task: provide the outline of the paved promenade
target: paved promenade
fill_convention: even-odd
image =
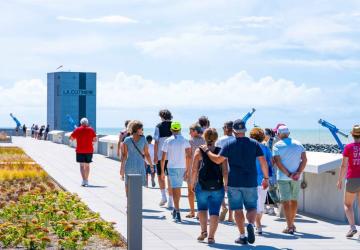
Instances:
[[[264,229],[264,235],[257,238],[255,244],[251,246],[240,246],[234,243],[234,239],[239,236],[235,224],[220,223],[216,237],[216,244],[209,246],[204,243],[198,243],[196,239],[200,231],[197,220],[184,218],[188,208],[186,193],[186,189],[182,189],[184,194],[180,204],[183,209],[183,224],[176,224],[171,220],[170,211],[158,206],[160,196],[159,189],[143,189],[143,249],[154,249],[158,250],[173,249],[251,249],[258,250],[267,249],[271,250],[280,249],[360,249],[360,242],[355,239],[346,239],[344,236],[349,226],[329,221],[324,221],[304,216],[298,216],[296,225],[299,232],[292,236],[280,233],[285,225],[284,221],[278,218],[265,215],[263,219]],[[105,220],[117,222],[116,227],[122,235],[126,238],[126,201],[123,182],[119,179],[119,162],[107,158],[99,154],[94,155],[94,162],[91,166],[90,178],[89,183],[94,186],[86,188],[80,186],[81,180],[78,165],[75,161],[75,154],[74,149],[64,145],[55,144],[47,141],[39,141],[29,138],[13,137],[13,145],[23,148],[27,154],[40,164],[43,168],[67,190],[78,194],[85,203],[94,211],[99,212]]]

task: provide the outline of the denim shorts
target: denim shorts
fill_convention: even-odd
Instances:
[[[185,168],[168,168],[168,177],[170,181],[171,188],[181,188],[184,180],[185,170]]]
[[[225,195],[224,188],[217,190],[214,191],[202,190],[200,184],[197,184],[195,188],[195,192],[197,203],[198,211],[205,211],[209,210],[209,212],[210,216],[214,215],[219,217],[219,213],[221,206],[223,200]]]
[[[241,210],[245,207],[246,211],[247,210],[257,209],[257,202],[258,198],[257,187],[228,187],[228,193],[227,191],[228,196],[229,206],[231,210]]]
[[[300,188],[300,181],[288,180],[278,180],[278,184],[280,196],[280,200],[281,202],[285,201],[289,201],[293,200],[297,201],[299,196]]]

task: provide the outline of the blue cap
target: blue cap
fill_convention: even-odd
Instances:
[[[233,126],[233,130],[236,132],[241,133],[245,133],[247,131],[245,122],[241,119],[238,119],[234,121]]]

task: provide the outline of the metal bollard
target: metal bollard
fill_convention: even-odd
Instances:
[[[143,176],[138,174],[128,174],[128,187],[127,210],[127,240],[128,250],[142,250],[142,190]]]

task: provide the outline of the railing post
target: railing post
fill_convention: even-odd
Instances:
[[[128,187],[127,210],[127,242],[128,250],[142,250],[142,190],[143,176],[138,174],[128,174]]]

